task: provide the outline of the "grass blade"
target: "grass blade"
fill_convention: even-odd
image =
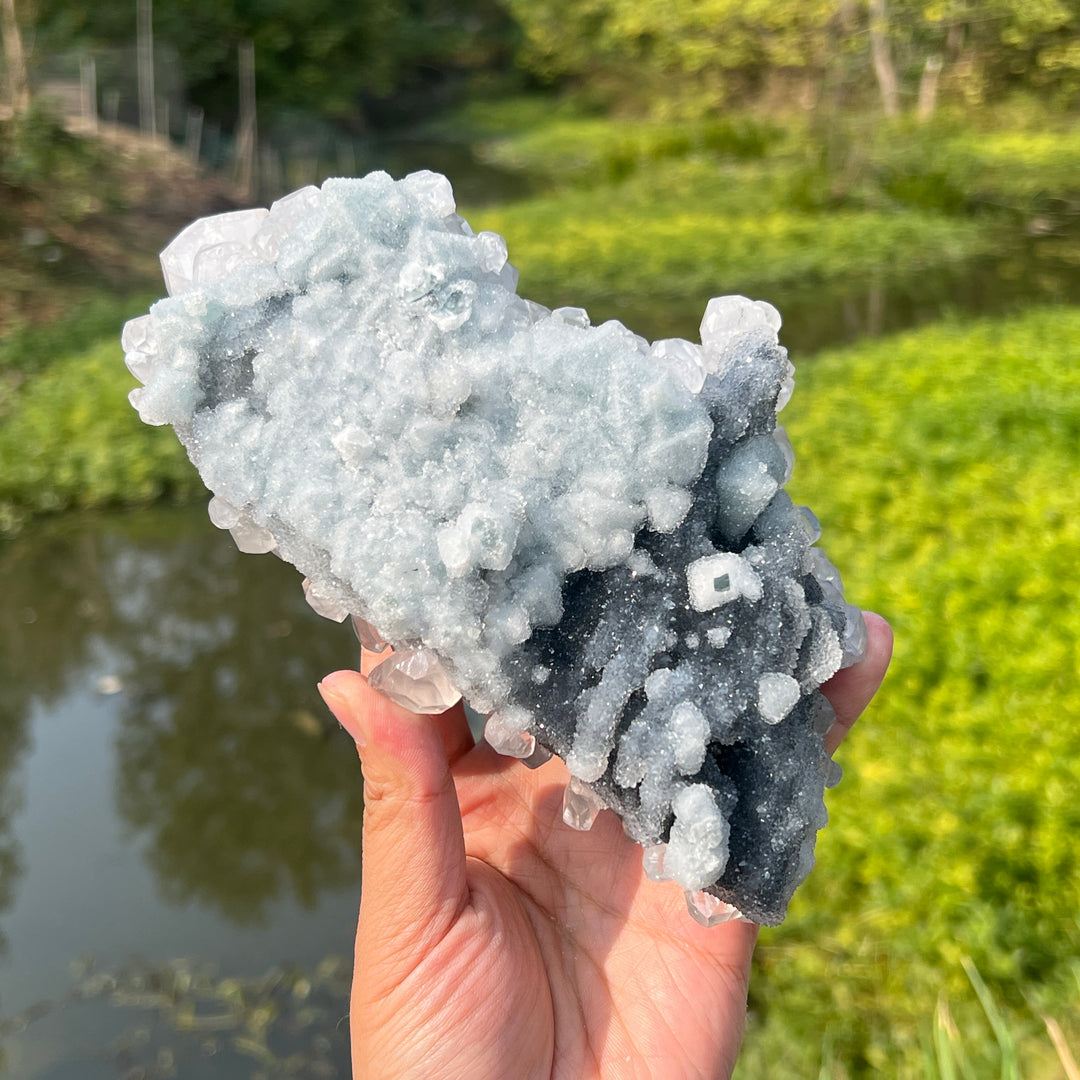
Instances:
[[[1042,1015],[1042,1019],[1064,1069],[1067,1080],[1080,1080],[1080,1071],[1070,1049],[1059,1024],[1051,1017],[1047,1015]]]
[[[962,963],[992,1028],[1000,1050],[1001,1058],[1001,1080],[1020,1080],[1019,1066],[1016,1051],[1015,1041],[988,988],[970,958],[964,956]]]
[[[939,994],[933,1028],[935,1054],[940,1080],[958,1080],[954,1043],[958,1042],[959,1034],[952,1021],[944,994]]]

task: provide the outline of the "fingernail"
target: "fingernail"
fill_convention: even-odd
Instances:
[[[346,732],[350,735],[359,749],[364,749],[365,741],[362,733],[355,722],[349,700],[332,686],[328,679],[320,682],[317,688],[325,703]]]

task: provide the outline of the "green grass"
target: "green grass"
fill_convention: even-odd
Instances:
[[[1076,971],[1080,969],[1080,806],[1075,797],[1080,744],[1080,606],[1075,571],[1080,555],[1075,475],[1080,434],[1080,309],[1042,309],[1011,320],[940,324],[895,338],[821,355],[800,365],[796,395],[785,417],[798,457],[792,495],[811,504],[826,527],[824,544],[845,575],[851,599],[888,615],[898,636],[893,669],[879,700],[840,755],[848,774],[829,802],[834,821],[819,839],[819,867],[797,896],[786,925],[763,935],[753,996],[755,1015],[744,1079],[753,1075],[755,1037],[766,1048],[788,1047],[792,1076],[813,1075],[820,1065],[823,1034],[828,1030],[835,1076],[927,1077],[924,1049],[939,994],[953,1001],[976,1076],[1004,1076],[1006,1056],[1049,1046],[1045,1029],[1022,992],[1036,987],[1041,1009],[1077,1030]],[[1004,1020],[987,1026],[990,999]],[[1012,1031],[1016,1051],[1002,1046],[1001,1030]],[[973,998],[973,985],[987,991],[981,1008]],[[968,957],[980,981],[964,973]]]

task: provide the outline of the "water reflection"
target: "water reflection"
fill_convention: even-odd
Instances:
[[[124,668],[116,674],[131,690],[123,704],[118,750],[118,806],[123,820],[151,837],[148,856],[169,901],[210,903],[237,924],[260,919],[268,902],[286,892],[308,907],[322,891],[358,879],[361,805],[355,758],[326,742],[337,733],[314,694],[314,679],[351,658],[347,635],[340,627],[318,624],[303,603],[296,572],[271,558],[241,557],[222,534],[213,535],[199,523],[184,538],[164,534],[162,544],[144,545],[110,561],[104,576],[125,630]]]
[[[764,298],[778,308],[783,318],[781,340],[797,362],[819,350],[909,329],[951,316],[1002,316],[1035,304],[1080,303],[1080,242],[1074,229],[1052,236],[1028,237],[1002,232],[1000,250],[994,255],[915,268],[897,267],[874,278],[842,276],[830,281],[784,282],[766,289],[718,281],[714,292],[737,291]],[[593,323],[615,317],[651,339],[680,335],[696,341],[704,302],[700,295],[681,298],[617,297],[588,304]],[[537,294],[538,301],[558,300]]]
[[[316,617],[304,605],[295,572],[270,557],[239,556],[227,537],[210,528],[202,512],[158,511],[118,517],[72,518],[50,523],[0,550],[0,911],[12,905],[20,861],[10,822],[17,803],[17,764],[27,745],[31,706],[49,706],[85,682],[115,696],[117,715],[115,801],[132,841],[143,847],[165,900],[175,904],[197,901],[241,925],[261,920],[272,901],[284,899],[311,907],[323,890],[359,881],[361,804],[356,759],[316,698],[314,683],[321,674],[354,659],[348,634]]]

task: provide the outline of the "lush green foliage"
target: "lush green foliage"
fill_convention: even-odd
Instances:
[[[948,95],[974,104],[1021,81],[1065,94],[1075,93],[1080,54],[1074,45],[1079,13],[1067,0],[953,0],[930,4],[917,0],[894,0],[875,15],[866,1],[838,5],[827,0],[704,0],[678,3],[644,0],[504,0],[525,31],[524,61],[544,77],[574,76],[654,111],[669,111],[674,106],[703,113],[768,85],[770,77],[789,84],[809,105],[848,92],[872,93],[873,77],[867,41],[871,28],[879,30],[892,56],[901,90],[913,99],[928,60],[940,66],[939,80]]]
[[[523,269],[522,291],[545,301],[564,303],[616,296],[626,298],[710,295],[719,291],[767,290],[780,284],[815,285],[845,277],[854,280],[874,274],[884,279],[966,259],[987,250],[996,242],[993,234],[975,223],[931,213],[854,209],[820,213],[798,206],[798,177],[754,163],[724,167],[690,160],[660,163],[623,184],[547,195],[470,214],[476,227],[496,230],[507,237],[511,259]]]
[[[0,381],[7,375],[20,379],[46,368],[58,358],[83,351],[106,338],[115,338],[119,327],[128,319],[143,312],[157,297],[151,293],[120,296],[98,292],[72,301],[63,316],[44,323],[13,326],[0,340]],[[6,401],[0,396],[0,418]]]
[[[985,1067],[998,1055],[962,964],[970,956],[1023,1042],[1037,1030],[1028,1002],[1078,1024],[1075,1006],[1080,958],[1080,865],[1075,770],[1080,754],[1080,603],[1074,581],[1080,543],[1073,476],[1080,437],[1080,309],[1041,309],[1014,320],[950,323],[815,358],[798,366],[798,390],[785,418],[799,458],[792,493],[811,504],[824,522],[829,553],[844,571],[851,599],[888,615],[898,635],[894,667],[881,696],[841,756],[849,774],[831,798],[833,822],[819,840],[819,867],[797,897],[788,924],[764,935],[753,997],[761,1038],[775,1049],[782,1039],[790,1075],[814,1075],[828,1031],[831,1059],[844,1067],[824,1075],[927,1076],[922,1044],[940,992],[963,1002],[956,1015]]]
[[[0,426],[0,534],[15,529],[30,513],[106,504],[149,502],[164,495],[189,496],[203,488],[172,432],[145,427],[125,399],[134,382],[125,372],[118,340],[113,335],[87,351],[55,359],[47,369],[15,390],[11,411]]]

